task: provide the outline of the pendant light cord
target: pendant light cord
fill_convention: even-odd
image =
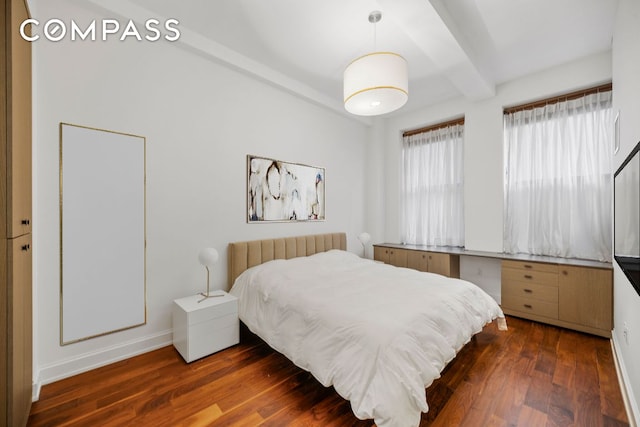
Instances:
[[[374,29],[374,43],[373,52],[376,52],[377,50],[377,22],[375,22],[373,23]]]
[[[372,23],[374,27],[374,45],[373,52],[377,52],[377,24],[382,18],[382,13],[379,11],[372,11],[369,15],[368,19],[370,23]]]

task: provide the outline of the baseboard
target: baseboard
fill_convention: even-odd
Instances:
[[[172,343],[172,330],[170,329],[159,333],[79,355],[72,358],[40,367],[37,372],[33,390],[34,395],[32,400],[37,401],[39,398],[40,390],[42,386],[84,372],[138,355],[164,347]]]
[[[39,400],[39,397],[41,389],[41,385],[42,385],[39,380],[36,380],[32,385],[32,402]]]
[[[637,405],[637,402],[631,388],[626,385],[630,383],[623,360],[619,359],[616,348],[619,348],[619,343],[616,338],[616,333],[612,334],[611,344],[616,370],[625,406],[629,420],[630,427],[637,427],[640,416],[640,411]]]

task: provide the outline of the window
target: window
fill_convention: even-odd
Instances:
[[[610,89],[546,105],[505,113],[504,120],[505,168],[505,195],[504,250],[508,253],[520,253],[611,261],[611,189],[612,183],[611,166],[613,143],[613,112],[611,107],[612,93]]]
[[[462,119],[452,123],[434,127],[417,133],[409,132],[403,136],[402,169],[401,231],[403,243],[431,245],[464,246],[463,175],[463,145],[464,123]]]

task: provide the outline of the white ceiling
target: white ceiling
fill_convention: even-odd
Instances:
[[[356,57],[374,50],[374,26],[367,21],[372,10],[382,10],[383,18],[375,27],[376,49],[393,51],[405,56],[409,65],[409,102],[397,114],[462,96],[475,100],[491,96],[498,84],[553,66],[610,49],[617,0],[325,0],[319,1],[295,0],[89,0],[101,7],[129,18],[147,19],[151,16],[179,19],[181,33],[180,46],[258,77],[315,102],[345,114],[342,104],[342,74],[347,64]]]

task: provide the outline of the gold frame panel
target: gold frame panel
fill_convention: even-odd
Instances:
[[[80,125],[73,124],[64,122],[60,122],[59,127],[59,212],[59,222],[60,232],[59,236],[60,252],[60,293],[59,297],[60,311],[60,345],[64,346],[123,331],[142,326],[147,324],[147,262],[146,219],[147,215],[146,190],[146,137],[139,135]],[[144,236],[143,249],[144,250],[143,257],[143,273],[144,281],[143,286],[144,322],[95,334],[77,339],[66,341],[63,340],[64,323],[63,320],[64,311],[63,262],[63,255],[64,251],[63,244],[63,127],[67,126],[101,132],[105,132],[119,135],[137,138],[141,138],[143,143],[143,220],[143,232]]]

